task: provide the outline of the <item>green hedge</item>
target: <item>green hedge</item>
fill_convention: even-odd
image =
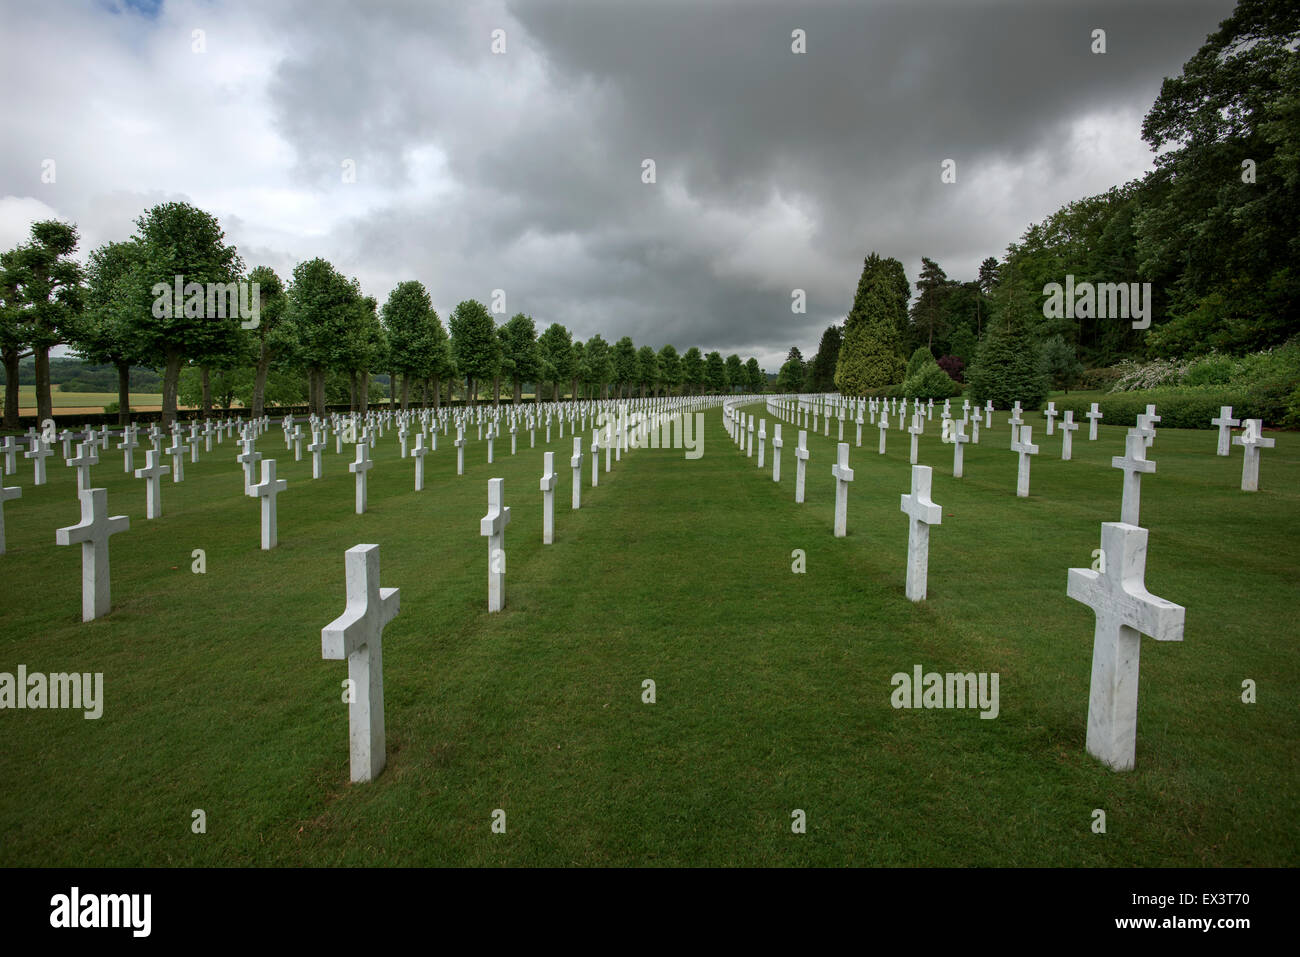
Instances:
[[[1136,426],[1136,416],[1145,412],[1147,404],[1154,404],[1161,419],[1159,428],[1213,429],[1210,419],[1218,416],[1221,406],[1232,406],[1235,419],[1260,418],[1266,426],[1281,426],[1287,417],[1288,391],[1283,391],[1283,384],[1266,381],[1244,390],[1237,388],[1209,388],[1185,389],[1174,387],[1110,394],[1097,399],[1086,397],[1076,399],[1071,396],[1055,399],[1056,407],[1061,414],[1072,409],[1076,421],[1082,422],[1093,401],[1097,401],[1105,425]]]

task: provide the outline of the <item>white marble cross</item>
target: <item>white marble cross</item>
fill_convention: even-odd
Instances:
[[[544,453],[544,472],[540,481],[540,489],[543,493],[543,544],[553,544],[554,518],[554,492],[558,478],[557,474],[554,470],[554,452],[548,451]]]
[[[287,489],[287,481],[276,478],[276,463],[274,459],[261,462],[261,483],[252,487],[252,496],[261,498],[261,550],[270,550],[278,545],[278,530],[276,501],[278,494]]]
[[[924,601],[927,595],[929,526],[942,523],[942,508],[931,500],[932,470],[929,466],[913,465],[911,480],[911,493],[901,495],[900,510],[909,516],[908,552],[905,589],[907,598],[914,602]]]
[[[90,466],[98,464],[99,460],[95,444],[91,442],[83,442],[78,445],[78,457],[65,460],[67,466],[76,468],[77,474],[77,490],[78,495],[90,488]]]
[[[34,485],[39,487],[47,483],[46,459],[55,453],[43,439],[38,437],[33,448],[23,454],[25,458],[34,460]]]
[[[429,451],[425,445],[423,432],[417,432],[415,444],[409,455],[415,460],[415,491],[422,491],[424,487],[425,469],[425,464],[424,460]]]
[[[1086,416],[1089,420],[1089,441],[1095,441],[1098,436],[1098,421],[1103,418],[1103,414],[1099,409],[1099,404],[1095,402],[1090,404],[1090,409]]]
[[[244,469],[244,495],[250,495],[250,489],[255,481],[257,464],[262,458],[262,454],[254,449],[254,438],[250,435],[249,437],[241,440],[243,451],[235,457],[237,461]]]
[[[753,445],[755,426],[754,415],[747,415],[746,454],[747,457],[753,457]]]
[[[382,637],[384,628],[400,611],[399,588],[380,588],[379,544],[361,544],[345,551],[347,605],[343,614],[321,630],[322,658],[328,660],[347,659],[351,694],[349,701],[350,778],[355,784],[370,781],[381,773],[386,763],[382,658]]]
[[[108,517],[107,490],[102,488],[80,491],[81,520],[78,525],[56,529],[56,545],[64,546],[80,543],[82,547],[82,619],[85,623],[108,613],[111,607],[109,553],[109,536],[129,529],[129,520],[125,515]]]
[[[129,474],[133,472],[133,450],[138,447],[138,442],[134,426],[129,426],[124,430],[123,437],[123,441],[118,444],[118,450],[123,451],[124,455],[124,472]]]
[[[1161,421],[1162,417],[1156,414],[1156,406],[1153,404],[1147,404],[1145,413],[1146,427],[1150,433],[1146,438],[1146,444],[1148,448],[1152,445],[1155,435],[1155,425]]]
[[[953,478],[962,478],[964,465],[964,445],[971,440],[964,434],[964,422],[960,420],[955,420],[951,440],[954,445]],[[979,419],[977,415],[972,421],[977,429]]]
[[[135,478],[146,478],[146,518],[151,520],[162,516],[161,501],[161,477],[170,473],[170,468],[159,463],[162,453],[155,449],[145,450],[146,458],[146,467],[135,470]]]
[[[457,450],[457,475],[464,475],[464,457],[466,441],[464,437],[463,427],[458,426],[457,431],[457,437],[453,443]]]
[[[591,450],[592,459],[591,472],[591,483],[593,488],[598,487],[599,466],[600,438],[600,429],[593,429],[592,433]]]
[[[356,460],[348,466],[349,471],[354,473],[356,477],[355,500],[355,508],[356,514],[363,514],[367,509],[368,500],[367,487],[367,473],[374,466],[374,462],[369,457],[369,444],[363,440],[356,445]]]
[[[1018,464],[1017,497],[1025,497],[1029,496],[1030,473],[1030,456],[1038,454],[1038,446],[1032,444],[1032,427],[1024,424],[1018,430],[1013,426],[1013,435],[1017,440],[1012,442],[1012,450],[1019,454]]]
[[[970,418],[971,430],[971,434],[970,439],[971,443],[977,445],[979,442],[981,423],[981,417],[978,408],[974,408],[971,419]]]
[[[910,464],[917,465],[919,435],[923,432],[922,418],[919,412],[913,412],[913,420],[908,430],[911,436],[910,445]],[[945,420],[951,420],[946,407],[944,411]]]
[[[511,519],[510,508],[503,505],[503,478],[491,478],[488,484],[488,513],[480,520],[480,535],[489,538],[489,573],[488,578],[489,612],[499,612],[504,606],[505,557],[504,546],[504,532]]]
[[[1055,407],[1054,402],[1048,402],[1047,408],[1044,414],[1047,420],[1046,435],[1051,437],[1054,433],[1054,429],[1055,419],[1059,414]]]
[[[8,500],[20,498],[22,493],[22,488],[17,486],[11,487],[4,487],[0,482],[0,555],[5,554],[6,548],[6,539],[4,517],[4,502]]]
[[[304,435],[300,425],[295,424],[291,435],[295,461],[301,461],[302,453],[302,444]]]
[[[783,447],[782,430],[782,424],[777,422],[774,426],[774,436],[772,441],[773,453],[773,481],[779,483],[780,479],[781,455],[781,451]]]
[[[1020,414],[1019,402],[1017,401],[1011,417],[1007,420],[1010,427],[1010,447],[1014,452],[1019,436],[1020,430],[1024,423],[1024,421]]]
[[[17,467],[17,454],[19,446],[15,437],[11,435],[6,437],[2,446],[0,446],[0,451],[3,451],[5,459],[4,470],[4,474],[8,475],[16,473]]]
[[[760,419],[757,435],[758,443],[756,467],[760,469],[764,467],[765,461],[765,447],[767,436],[765,419]]]
[[[1233,437],[1232,443],[1243,447],[1244,452],[1241,491],[1257,491],[1259,474],[1259,449],[1264,448],[1271,448],[1275,446],[1275,439],[1262,437],[1262,419],[1247,419],[1242,434]]]
[[[573,454],[570,460],[570,464],[573,471],[571,505],[574,510],[580,509],[581,487],[581,470],[583,461],[581,436],[573,436]]]
[[[185,445],[181,436],[177,434],[172,437],[173,445],[165,451],[172,459],[172,476],[174,484],[183,481],[184,454],[189,450],[189,446]]]
[[[1126,456],[1112,456],[1112,467],[1124,471],[1124,476],[1121,515],[1121,522],[1135,526],[1139,526],[1141,479],[1142,473],[1153,473],[1156,469],[1156,463],[1145,458],[1145,444],[1141,433],[1134,428],[1126,434]]]
[[[1139,677],[1140,635],[1145,634],[1159,641],[1183,641],[1185,608],[1152,595],[1144,584],[1148,532],[1144,529],[1126,523],[1103,523],[1101,529],[1101,571],[1073,567],[1068,570],[1067,596],[1091,607],[1096,614],[1086,740],[1087,751],[1117,771],[1134,768]]]
[[[986,401],[984,412],[985,414],[985,421],[984,426],[987,430],[992,428],[991,421],[993,410],[993,404],[991,399]]]
[[[848,484],[854,480],[854,474],[853,469],[849,467],[849,444],[841,442],[838,446],[838,461],[832,468],[832,474],[836,481],[836,489],[834,523],[834,537],[845,537],[847,533],[847,506]]]
[[[322,454],[327,445],[325,433],[312,430],[312,442],[306,447],[312,456],[312,476],[313,480],[322,478]]]
[[[1211,424],[1218,427],[1217,455],[1226,457],[1230,455],[1230,450],[1232,435],[1232,427],[1239,425],[1240,420],[1232,416],[1232,406],[1221,406],[1219,417],[1211,419]]]
[[[798,437],[798,445],[795,451],[796,461],[796,477],[795,500],[797,504],[803,503],[804,499],[806,467],[809,456],[809,451],[806,446],[806,430],[800,430]]]
[[[1079,428],[1078,423],[1073,422],[1073,410],[1067,410],[1064,414],[1063,420],[1060,426],[1062,433],[1062,460],[1067,461],[1072,460],[1072,433]]]
[[[879,454],[886,454],[886,441],[887,431],[889,427],[888,408],[882,407],[878,421],[879,437]]]
[[[487,464],[493,464],[494,460],[494,442],[496,435],[496,428],[495,423],[489,423],[487,431]]]

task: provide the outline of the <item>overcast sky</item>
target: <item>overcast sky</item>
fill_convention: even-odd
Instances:
[[[128,238],[141,211],[163,200],[185,200],[215,214],[249,266],[270,265],[287,280],[297,261],[323,256],[382,303],[402,279],[422,280],[444,320],[456,302],[505,290],[506,311],[568,326],[577,335],[752,355],[774,373],[793,344],[810,358],[825,327],[846,315],[867,252],[900,258],[914,282],[924,254],[960,280],[1062,204],[1138,177],[1152,164],[1139,127],[1165,76],[1176,74],[1233,6],[1231,0],[856,2],[489,2],[470,4],[404,0],[241,0],[234,2],[3,1],[0,185],[0,248],[24,241],[34,220],[59,217],[80,227],[82,259],[96,244]],[[794,288],[807,290],[807,314],[791,313]],[[1092,30],[1105,29],[1106,54],[1091,53]],[[956,183],[940,182],[944,159],[956,161]],[[657,183],[642,183],[643,160],[655,161]],[[791,52],[795,29],[806,32],[806,53]],[[505,53],[492,52],[496,30],[504,31]],[[54,160],[54,183],[41,181],[47,160]],[[346,161],[355,163],[355,183],[344,182]]]

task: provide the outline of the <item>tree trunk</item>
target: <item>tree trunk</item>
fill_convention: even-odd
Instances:
[[[522,380],[516,379],[514,385],[514,403],[517,408],[522,403]]]
[[[408,408],[409,404],[409,397],[411,381],[411,376],[407,374],[402,376],[401,393],[401,410],[405,412]],[[390,386],[396,382],[396,378],[390,378]]]
[[[434,410],[440,410],[440,389],[441,387],[440,376],[436,375],[433,378]]]
[[[19,375],[20,353],[17,348],[3,350],[3,361],[6,380],[3,419],[3,428],[17,430],[19,426]]]
[[[255,366],[255,375],[254,390],[252,402],[252,417],[259,417],[263,414],[265,402],[265,389],[269,370],[270,360],[264,349]]]
[[[179,378],[183,357],[179,351],[170,351],[165,353],[165,366],[163,382],[161,425],[163,429],[169,429],[176,420],[177,414],[177,397]]]
[[[128,363],[119,361],[115,363],[118,374],[118,424],[125,426],[129,421],[129,377],[130,367]]]
[[[52,418],[52,404],[48,347],[34,348],[35,362],[35,388],[38,422],[42,423],[48,418]]]
[[[201,374],[202,400],[202,416],[205,421],[211,417],[212,398],[210,380],[210,370],[206,367],[201,367]]]
[[[578,380],[576,377],[571,380],[571,401],[576,401],[578,392]]]
[[[494,408],[499,408],[500,400],[500,376],[495,376],[493,381],[494,395]]]
[[[369,374],[368,370],[363,370],[358,375],[358,400],[360,411],[363,415],[367,413],[368,409]]]
[[[355,371],[348,371],[349,385],[349,403],[350,407],[349,411],[353,412],[357,412],[357,379]]]

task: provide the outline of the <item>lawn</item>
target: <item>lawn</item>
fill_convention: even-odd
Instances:
[[[51,402],[56,411],[71,413],[75,412],[98,413],[103,411],[104,406],[118,401],[118,392],[61,392],[56,387],[51,392]],[[161,393],[129,393],[130,407],[136,411],[156,410],[161,408],[162,398]],[[19,411],[21,415],[35,415],[37,410],[34,385],[19,385]]]
[[[1145,580],[1152,593],[1187,606],[1184,643],[1143,642],[1136,770],[1115,774],[1083,752],[1094,615],[1065,594],[1068,567],[1089,565],[1103,521],[1118,521],[1124,429],[1103,426],[1097,443],[1077,431],[1071,463],[1032,413],[1038,445],[1029,499],[1017,499],[1006,412],[965,453],[965,478],[956,481],[935,420],[920,443],[944,520],[931,534],[928,601],[914,605],[903,596],[907,530],[898,497],[909,489],[908,435],[892,429],[881,457],[874,426],[852,452],[847,538],[832,537],[834,436],[811,435],[806,504],[793,504],[795,427],[787,422],[780,484],[728,441],[719,408],[708,410],[703,458],[665,450],[633,450],[591,490],[586,453],[581,511],[569,510],[571,438],[557,436],[556,544],[541,545],[542,450],[498,440],[494,466],[472,433],[461,478],[448,436],[426,460],[427,490],[416,493],[392,431],[378,441],[366,515],[353,514],[353,479],[331,441],[319,482],[273,429],[258,442],[290,484],[279,500],[279,549],[259,551],[259,503],[245,497],[231,439],[186,467],[184,484],[163,480],[163,518],[146,522],[144,483],[123,474],[120,452],[104,453],[92,479],[132,528],[112,539],[113,613],[81,624],[79,549],[55,547],[55,529],[78,521],[73,473],[52,461],[50,485],[33,489],[29,462],[19,460],[22,499],[4,503],[9,552],[0,559],[8,600],[0,617],[0,672],[103,671],[106,703],[99,721],[68,711],[7,711],[0,760],[0,865],[883,865],[1208,866],[1300,864],[1300,723],[1295,608],[1300,571],[1300,441],[1285,432],[1263,454],[1259,494],[1240,492],[1241,450],[1216,458],[1214,432],[1161,430],[1150,453],[1159,468],[1142,482],[1142,524],[1151,531]],[[320,659],[320,629],[344,610],[344,550],[363,541],[381,544],[382,585],[401,588],[401,611],[383,634],[388,767],[374,783],[349,784],[345,663]],[[999,673],[1000,715],[987,721],[974,710],[894,710],[890,677],[920,664],[926,671]],[[486,542],[477,534],[489,476],[506,479],[506,611],[486,614]],[[1241,703],[1242,680],[1258,683],[1258,704]],[[792,810],[807,812],[807,834],[791,833]],[[207,833],[191,833],[192,810],[206,811]],[[793,550],[806,551],[807,574],[792,574]],[[193,549],[205,550],[206,575],[191,572]],[[507,812],[506,834],[491,832],[493,810]],[[657,703],[642,703],[644,679],[656,681]],[[1096,808],[1106,811],[1106,834],[1092,833]]]

